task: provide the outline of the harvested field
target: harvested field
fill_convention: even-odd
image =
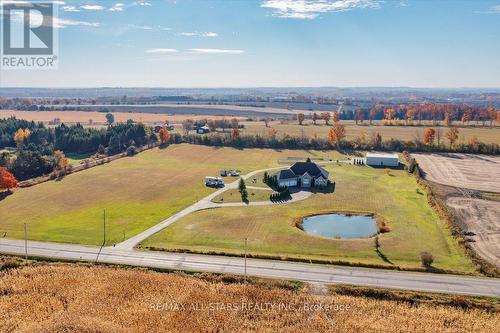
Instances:
[[[433,182],[440,184],[468,189],[492,192],[500,192],[500,156],[494,156],[466,154],[451,153],[449,154],[412,154],[416,159],[421,169],[424,173],[425,178]]]
[[[395,139],[409,141],[422,140],[423,134],[427,127],[433,127],[430,123],[419,126],[382,126],[378,120],[371,125],[366,122],[362,125],[356,125],[354,121],[348,121],[342,120],[341,123],[346,127],[346,140],[356,140],[363,131],[368,141],[378,133],[382,136],[383,140]],[[311,137],[326,138],[331,126],[326,126],[323,121],[318,121],[318,125],[314,125],[311,120],[306,120],[302,127],[295,121],[271,121],[268,128],[263,121],[243,122],[245,126],[242,134],[257,134],[265,136],[269,133],[270,129],[275,130],[278,138],[287,135],[298,137]],[[463,143],[467,144],[474,135],[480,142],[500,144],[500,127],[485,127],[479,126],[461,127],[464,125],[458,123],[455,125],[460,126],[457,143]],[[447,127],[434,127],[437,130],[441,132],[441,140],[446,140],[443,134],[447,131]]]
[[[313,296],[308,291],[289,283],[258,281],[243,285],[240,277],[219,277],[203,274],[196,277],[139,270],[63,264],[51,264],[9,269],[0,273],[0,324],[3,332],[48,332],[52,333],[67,332],[229,332],[381,332],[495,332],[500,325],[500,317],[497,311],[478,308],[465,309],[448,305],[422,304],[338,294],[334,296]],[[461,303],[468,303],[464,298]]]
[[[471,245],[474,250],[483,258],[500,268],[500,202],[473,198],[455,197],[451,197],[446,200],[447,205],[454,209],[457,220],[460,223],[463,230],[474,234],[467,238],[472,240]]]
[[[103,125],[106,123],[105,112],[89,111],[24,111],[0,110],[0,119],[14,116],[19,119],[23,119],[46,123],[53,120],[55,118],[60,118],[63,123],[80,123],[87,126],[92,119],[92,125]],[[174,115],[163,113],[112,112],[115,118],[115,122],[125,122],[129,119],[150,124],[161,122],[162,123],[168,120],[172,123],[180,123],[187,118],[195,120],[200,119],[210,119],[225,118],[221,116],[210,115],[178,114]]]

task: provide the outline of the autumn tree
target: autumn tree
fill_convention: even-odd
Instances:
[[[452,127],[447,131],[445,135],[448,140],[449,140],[450,144],[450,148],[453,146],[458,139],[459,130],[458,129],[455,125],[454,127]]]
[[[298,119],[297,117],[299,124],[300,125],[302,125],[304,120],[305,120],[305,115],[303,113],[299,113],[298,115]]]
[[[449,127],[451,126],[451,122],[450,115],[447,111],[445,114],[444,121],[445,126]]]
[[[14,135],[14,139],[18,147],[19,146],[24,142],[24,133],[23,129],[19,128]]]
[[[163,144],[167,144],[170,140],[170,135],[167,129],[163,128],[161,128],[159,132],[160,142],[163,146]]]
[[[381,134],[377,132],[374,139],[375,144],[378,148],[382,143],[382,138]]]
[[[70,164],[63,151],[59,150],[57,150],[54,152],[55,164],[55,169],[59,171],[65,172],[69,167]]]
[[[14,175],[5,168],[4,167],[0,167],[0,190],[6,190],[10,192],[11,189],[15,188],[19,185],[18,184],[17,180]]]
[[[340,114],[337,110],[336,112],[333,112],[333,122],[336,123],[340,121]]]
[[[233,140],[237,140],[239,138],[240,134],[238,128],[233,128],[231,135],[231,137]]]
[[[315,111],[312,115],[312,120],[315,125],[316,125],[316,121],[318,120],[318,115]]]
[[[423,140],[425,144],[431,145],[434,143],[436,135],[436,133],[435,129],[431,128],[427,128],[424,132],[423,136]]]
[[[366,133],[365,131],[361,131],[358,135],[358,140],[360,144],[365,144],[366,142]]]
[[[273,128],[270,128],[267,133],[267,135],[268,139],[273,140],[277,139],[276,138],[277,132],[277,130]]]
[[[321,119],[324,120],[326,125],[329,125],[330,117],[331,119],[331,114],[328,112],[322,112],[320,115]]]
[[[31,135],[31,131],[27,128],[23,130],[22,128],[19,128],[14,135],[14,141],[15,141],[17,146],[19,146],[23,144],[30,136]]]
[[[333,145],[335,145],[339,146],[340,143],[346,135],[344,125],[343,125],[338,122],[337,121],[329,131],[327,137],[329,142]]]
[[[478,143],[478,139],[476,135],[474,135],[470,138],[469,143],[470,145],[474,147],[477,147]]]
[[[462,124],[468,124],[471,120],[471,114],[468,112],[464,112],[461,119]]]

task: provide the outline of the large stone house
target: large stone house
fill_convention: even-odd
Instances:
[[[326,187],[328,184],[329,173],[323,168],[312,162],[297,162],[287,169],[282,170],[275,175],[279,186],[288,187],[292,187],[296,186],[301,187],[308,188],[312,186],[319,187]]]

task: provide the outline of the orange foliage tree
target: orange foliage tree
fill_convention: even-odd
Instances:
[[[327,137],[329,142],[333,145],[337,145],[338,146],[339,144],[346,135],[346,133],[344,125],[343,125],[338,122],[336,122],[333,127],[329,130]]]
[[[238,129],[237,128],[233,128],[231,135],[231,136],[233,140],[237,140],[239,138],[240,134]]]
[[[166,144],[168,143],[170,139],[170,135],[167,129],[163,128],[161,128],[159,132],[159,135],[161,144]]]
[[[339,123],[340,117],[340,113],[337,111],[333,113],[333,122],[337,123],[338,121]]]
[[[58,170],[62,171],[66,171],[69,167],[69,162],[65,155],[62,151],[58,150],[57,149],[54,153],[55,161],[56,159],[56,164],[55,168]]]
[[[454,127],[452,127],[447,131],[445,135],[448,140],[449,140],[450,144],[450,148],[453,146],[458,139],[459,130],[458,129],[455,125]]]
[[[436,133],[435,129],[431,128],[427,128],[424,132],[423,136],[423,140],[425,144],[431,145],[434,143],[436,135]]]
[[[322,112],[320,115],[321,119],[324,120],[326,125],[329,125],[329,123],[331,116],[329,112]]]
[[[6,190],[10,191],[11,189],[15,188],[19,185],[18,184],[17,180],[14,175],[5,168],[4,167],[0,167],[0,190]]]

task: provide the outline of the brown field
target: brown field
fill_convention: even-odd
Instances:
[[[440,192],[444,191],[446,204],[453,210],[456,221],[464,232],[474,233],[467,236],[469,243],[476,253],[489,262],[500,268],[500,201],[484,199],[494,199],[500,191],[500,157],[496,156],[463,154],[412,154],[417,160],[425,178],[435,183],[456,188],[447,190],[442,188]],[[486,194],[477,191],[486,191]]]
[[[53,120],[55,118],[60,118],[63,123],[80,123],[83,125],[88,125],[90,120],[92,120],[93,125],[103,125],[107,122],[105,117],[106,113],[93,111],[22,111],[0,110],[0,119],[14,116],[19,119],[23,119],[46,123]],[[161,123],[167,120],[171,123],[179,124],[186,119],[191,119],[195,120],[200,119],[212,119],[225,118],[221,116],[181,114],[177,115],[146,113],[112,112],[115,118],[115,122],[125,122],[130,119],[148,124]],[[228,119],[233,117],[224,117]],[[237,118],[241,119],[245,118]]]
[[[500,326],[500,317],[492,301],[477,301],[490,304],[489,310],[477,306],[467,309],[429,302],[429,304],[377,299],[336,293],[329,297],[328,289],[324,293],[328,296],[313,296],[308,289],[292,283],[260,280],[254,280],[244,285],[241,278],[203,274],[189,277],[183,274],[170,274],[134,269],[122,269],[100,266],[61,264],[36,264],[30,266],[0,271],[0,326],[5,333],[18,332],[40,333],[79,332],[237,332],[433,332],[495,332]],[[466,298],[453,298],[457,304],[467,304]]]
[[[368,140],[379,132],[384,140],[392,138],[406,141],[418,139],[422,141],[422,136],[427,126],[384,126],[380,125],[376,121],[371,127],[366,121],[364,125],[356,125],[354,121],[342,121],[346,128],[347,140],[356,140],[361,132],[365,132],[367,140]],[[305,121],[303,126],[298,125],[297,121],[284,122],[276,121],[270,122],[270,127],[266,128],[264,122],[258,121],[253,122],[243,122],[245,126],[243,133],[254,134],[267,135],[271,128],[276,129],[278,137],[284,135],[312,137],[325,138],[331,126],[325,126],[323,122],[318,121],[318,125],[314,125],[311,121]],[[475,135],[480,142],[500,144],[500,127],[482,127],[478,125],[473,127],[463,127],[459,128],[459,136],[458,143],[468,143],[471,137]],[[439,127],[442,142],[446,142],[444,135],[447,129],[444,127]],[[428,127],[432,126],[429,122]]]
[[[463,229],[475,234],[469,238],[475,241],[469,243],[475,251],[482,257],[498,267],[500,267],[500,202],[480,199],[459,197],[451,197],[446,200],[447,205],[454,209],[458,221],[463,224]]]
[[[500,156],[477,155],[469,154],[412,154],[416,159],[421,169],[425,174],[426,179],[430,180],[436,183],[451,186],[475,190],[491,192],[500,192]]]

